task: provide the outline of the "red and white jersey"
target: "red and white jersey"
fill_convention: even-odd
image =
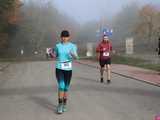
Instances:
[[[105,42],[103,41],[100,43],[99,44],[96,49],[96,52],[100,53],[100,58],[101,60],[110,58],[110,53],[112,50],[112,45],[110,41]]]

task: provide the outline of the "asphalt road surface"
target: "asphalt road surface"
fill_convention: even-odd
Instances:
[[[121,77],[117,75],[112,74],[112,82],[110,85],[104,84],[99,83],[99,71],[90,67],[74,63],[74,68],[73,75],[69,97],[68,112],[61,115],[56,115],[57,97],[57,83],[55,78],[54,69],[54,62],[22,62],[20,63],[12,63],[9,67],[2,71],[0,71],[0,120],[154,120],[156,114],[160,113],[160,88],[133,80],[128,78]]]

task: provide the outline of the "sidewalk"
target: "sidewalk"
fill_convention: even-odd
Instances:
[[[154,71],[141,68],[131,66],[125,65],[112,64],[114,65],[112,66],[113,72],[118,73],[123,75],[128,76],[135,79],[142,80],[142,81],[152,83],[150,84],[160,85],[160,74],[158,72]]]
[[[112,64],[112,72],[119,75],[130,78],[145,82],[147,82],[147,83],[155,85],[160,87],[160,73],[156,71],[145,69],[131,66],[118,64]],[[99,68],[99,64],[93,61],[86,60],[82,60],[81,59],[80,64],[89,65],[91,67]]]
[[[8,63],[4,62],[6,63],[3,62],[1,63],[0,64],[0,71],[2,71],[9,66],[9,63],[7,62]]]

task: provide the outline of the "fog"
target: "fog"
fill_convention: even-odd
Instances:
[[[78,21],[79,23],[83,23],[94,20],[98,20],[105,16],[109,19],[119,12],[123,7],[134,2],[135,2],[140,5],[140,6],[148,3],[152,4],[156,4],[160,3],[160,1],[158,0],[54,0],[55,5],[60,11],[65,13],[67,14]]]
[[[36,5],[44,5],[44,6],[48,4],[48,3],[54,5],[60,13],[65,14],[69,16],[73,19],[75,19],[78,23],[83,24],[90,21],[98,21],[104,17],[106,17],[109,19],[110,19],[116,14],[120,11],[121,11],[123,7],[132,3],[136,3],[140,6],[144,5],[145,4],[151,4],[156,5],[160,4],[160,1],[158,0],[118,0],[120,1],[114,0],[41,0],[22,0],[25,4],[29,1],[34,1],[38,4]]]
[[[64,29],[70,30],[71,35],[71,39],[78,44],[79,48],[83,50],[87,42],[92,42],[97,44],[102,38],[101,34],[103,28],[113,29],[113,35],[109,37],[112,41],[114,46],[120,51],[125,49],[125,39],[128,37],[133,37],[135,40],[135,44],[136,50],[145,51],[150,50],[154,52],[157,38],[160,34],[160,1],[158,0],[108,0],[21,0],[22,4],[20,7],[16,8],[16,10],[13,14],[12,8],[10,13],[14,15],[10,17],[17,21],[13,23],[9,24],[4,20],[2,25],[3,41],[4,42],[0,41],[0,46],[1,50],[5,53],[7,48],[9,53],[14,55],[18,53],[21,49],[25,49],[25,53],[30,56],[34,51],[39,50],[43,56],[46,47],[53,47],[56,42],[60,40],[60,32]],[[5,18],[5,14],[0,17]],[[8,21],[13,20],[9,18]],[[9,26],[5,26],[6,23]],[[9,31],[5,31],[6,28]]]

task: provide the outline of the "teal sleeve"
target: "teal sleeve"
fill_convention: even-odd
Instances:
[[[78,51],[77,48],[76,44],[75,46],[74,44],[73,51],[76,57],[76,59],[79,59],[77,51]]]
[[[54,51],[54,52],[56,55],[57,57],[58,55],[58,50],[57,46],[55,46]]]

